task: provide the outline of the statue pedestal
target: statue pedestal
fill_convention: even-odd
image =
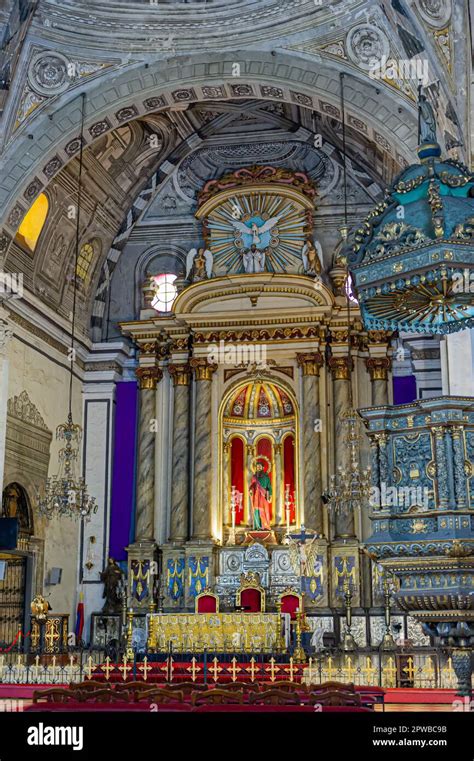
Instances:
[[[250,531],[245,531],[245,538],[243,544],[246,545],[252,544],[253,542],[257,542],[261,544],[278,544],[275,534],[273,530],[254,530]]]

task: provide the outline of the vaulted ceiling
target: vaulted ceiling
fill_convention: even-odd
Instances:
[[[0,253],[9,269],[25,272],[25,286],[53,310],[69,315],[75,226],[66,213],[76,193],[82,92],[86,93],[84,144],[84,200],[81,218],[81,240],[94,237],[100,250],[91,278],[80,299],[84,329],[89,323],[97,293],[107,280],[107,262],[119,236],[149,208],[164,182],[185,163],[192,184],[193,166],[234,141],[286,143],[292,141],[308,153],[317,134],[323,135],[323,156],[341,160],[341,123],[340,76],[343,72],[350,180],[365,189],[368,204],[401,167],[413,159],[416,145],[416,80],[375,80],[369,76],[370,58],[375,55],[409,59],[426,58],[429,63],[428,96],[437,113],[440,142],[463,159],[468,157],[469,38],[466,5],[462,0],[385,0],[376,4],[365,0],[343,0],[319,5],[312,0],[198,2],[108,2],[39,0],[36,11],[21,20],[14,0],[10,17],[0,16],[4,34],[2,67],[9,77],[9,89],[3,93],[0,127]],[[15,242],[15,235],[24,214],[40,192],[47,192],[51,212],[33,256]],[[209,164],[210,176],[219,169]],[[357,220],[356,204],[351,210]]]

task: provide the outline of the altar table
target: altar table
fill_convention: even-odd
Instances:
[[[148,649],[152,652],[168,652],[171,643],[173,650],[187,652],[198,652],[206,649],[215,652],[239,652],[276,651],[278,646],[281,623],[279,613],[239,613],[164,614],[154,613],[148,615]]]

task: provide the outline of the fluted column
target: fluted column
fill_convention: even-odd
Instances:
[[[318,352],[297,354],[297,361],[302,369],[303,379],[303,468],[304,490],[304,521],[307,528],[322,533],[323,523],[321,495],[322,491],[321,468],[321,436],[319,423],[320,417],[319,384],[319,374],[323,361],[322,355]]]
[[[347,356],[332,356],[329,360],[329,366],[332,373],[333,383],[335,450],[335,460],[336,472],[339,467],[347,468],[349,464],[349,454],[347,446],[345,445],[346,433],[343,416],[349,409],[351,404],[351,396],[350,387],[353,362],[352,358]],[[336,538],[354,538],[354,516],[352,512],[341,512],[336,515],[335,527],[336,531]]]
[[[388,373],[391,366],[391,361],[389,357],[371,357],[366,360],[367,368],[369,372],[372,388],[372,406],[385,406],[389,404],[388,385]]]
[[[170,526],[170,541],[178,544],[185,542],[188,537],[189,511],[189,454],[190,438],[189,431],[190,409],[190,387],[191,369],[188,363],[169,365],[169,372],[174,384],[173,423],[172,479]]]
[[[212,518],[211,511],[212,489],[212,474],[211,463],[213,447],[212,436],[212,377],[217,367],[204,358],[192,358],[190,364],[194,372],[196,384],[195,407],[194,473],[193,514],[193,540],[210,540],[212,536]]]
[[[157,384],[163,376],[162,370],[155,366],[138,368],[136,374],[139,380],[140,393],[139,398],[139,416],[137,466],[136,510],[136,520],[135,533],[136,541],[154,540],[154,501],[155,479],[155,439],[154,422],[156,418],[156,390]]]

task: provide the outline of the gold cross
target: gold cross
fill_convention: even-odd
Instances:
[[[271,677],[271,682],[274,682],[275,680],[275,660],[273,656],[270,660],[271,667],[270,671]]]
[[[413,660],[411,656],[407,658],[407,666],[403,668],[403,670],[407,675],[411,682],[412,681],[414,680],[415,672],[413,665]]]
[[[355,668],[353,668],[352,664],[352,660],[350,656],[346,655],[345,662],[346,660],[345,672],[346,670],[347,681],[350,682],[352,681],[352,677],[356,672]]]
[[[395,681],[394,677],[395,677],[397,673],[397,669],[394,665],[394,661],[392,657],[389,657],[387,665],[382,669],[383,675],[387,675],[389,684],[387,686],[391,687],[395,686]]]
[[[192,681],[195,682],[196,680],[196,675],[197,671],[196,666],[196,660],[195,656],[193,656],[191,661],[192,665],[191,669]]]
[[[110,672],[114,670],[114,667],[110,665],[110,658],[108,655],[105,660],[105,665],[102,665],[102,669],[105,674],[107,682],[109,679]]]
[[[88,660],[87,661],[87,675],[90,680],[92,677],[92,672],[96,670],[96,666],[93,665],[93,661],[92,656],[89,656]]]
[[[122,672],[123,676],[123,681],[126,681],[128,672],[132,669],[132,666],[127,665],[127,658],[125,654],[123,660],[123,665],[122,665],[118,667],[121,672]]]
[[[435,671],[432,658],[428,656],[423,666],[422,675],[427,677],[429,681],[433,681],[435,677]]]
[[[57,638],[55,633],[52,627],[48,627],[49,631],[45,634],[45,639],[51,649],[53,648],[55,640]]]
[[[152,670],[152,666],[148,664],[148,660],[146,655],[143,660],[143,663],[138,666],[139,672],[140,670],[143,674],[144,681],[147,681],[147,673]]]
[[[450,687],[451,686],[452,686],[454,679],[455,674],[454,671],[452,664],[452,659],[453,658],[449,657],[446,665],[442,670],[442,675],[447,677],[448,682]]]
[[[377,670],[372,664],[371,658],[368,655],[366,658],[366,666],[362,671],[366,676],[368,686],[371,683],[372,677],[375,674]]]
[[[255,659],[252,655],[252,657],[250,660],[250,668],[251,678],[251,682],[254,682],[255,676]]]
[[[293,656],[291,656],[289,661],[290,665],[290,681],[293,681],[294,672],[293,663]]]
[[[332,676],[334,672],[333,665],[333,660],[331,656],[329,656],[327,662],[327,669],[328,681],[331,681]]]
[[[231,669],[232,675],[232,681],[235,682],[237,678],[236,667],[236,657],[234,656],[231,661],[232,665]]]
[[[214,657],[213,662],[213,666],[209,669],[213,674],[214,681],[216,682],[218,681],[219,673],[222,669],[222,668],[218,666],[218,661],[217,657]]]

